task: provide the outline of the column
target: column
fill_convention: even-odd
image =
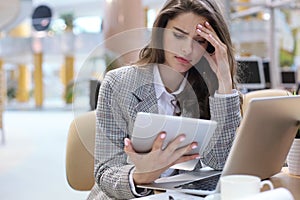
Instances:
[[[18,71],[19,71],[18,80],[18,85],[17,89],[16,98],[19,102],[27,102],[29,99],[29,72],[28,67],[24,64],[19,64]]]
[[[103,20],[103,26],[104,34],[106,39],[106,48],[122,56],[122,60],[127,63],[135,62],[138,58],[138,53],[141,47],[140,43],[144,40],[143,35],[140,31],[131,31],[134,29],[141,28],[145,28],[145,10],[143,7],[141,0],[130,0],[130,2],[122,0],[105,0],[105,17]]]
[[[74,81],[74,56],[72,55],[66,55],[65,58],[65,66],[64,64],[65,70],[64,76],[65,86],[65,99],[66,103],[72,103],[74,98],[73,89],[74,84],[71,82]]]
[[[40,51],[39,53],[34,53],[34,67],[35,65],[34,74],[34,94],[36,107],[42,107],[43,103],[44,94],[43,93],[43,76],[42,67],[43,59],[43,55]]]
[[[5,138],[4,138],[3,121],[3,113],[5,101],[6,93],[5,84],[6,86],[4,76],[3,61],[0,57],[0,131],[2,135],[2,142],[4,145]]]
[[[66,55],[65,58],[65,77],[66,85],[72,81],[73,81],[74,77],[74,56],[70,55]]]
[[[278,32],[276,29],[276,23],[275,8],[271,7],[270,10],[270,26],[269,45],[269,55],[270,59],[269,68],[270,74],[271,88],[280,88],[280,75],[279,56],[279,49]]]
[[[6,85],[4,77],[4,73],[3,64],[4,63],[2,59],[0,57],[0,112],[3,109],[6,95]]]

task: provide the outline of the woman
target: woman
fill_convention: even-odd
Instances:
[[[155,20],[150,44],[140,51],[140,60],[134,65],[121,68],[108,72],[101,85],[97,109],[97,117],[95,157],[95,177],[96,183],[88,199],[129,199],[150,194],[151,191],[138,189],[135,185],[149,183],[163,175],[169,175],[177,172],[167,169],[175,164],[200,158],[203,164],[219,170],[223,168],[234,138],[235,132],[240,122],[240,102],[238,93],[235,89],[234,81],[236,66],[229,32],[218,5],[213,0],[168,0]],[[182,148],[176,149],[185,138],[184,133],[169,143],[163,151],[162,144],[167,133],[161,132],[157,137],[150,152],[146,154],[140,154],[133,149],[130,139],[134,122],[137,112],[148,112],[172,115],[176,115],[214,120],[218,122],[218,126],[208,146],[203,155],[185,155],[198,145],[194,142]],[[200,163],[197,168],[201,167]]]

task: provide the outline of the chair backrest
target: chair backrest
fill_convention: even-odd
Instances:
[[[95,139],[96,115],[95,111],[90,111],[79,116],[74,119],[71,123],[69,129],[67,141],[66,156],[66,172],[67,180],[69,184],[73,189],[81,191],[86,191],[91,190],[95,182],[94,177],[94,155]]]
[[[292,95],[292,93],[286,90],[282,89],[265,89],[261,90],[258,90],[249,92],[244,95],[243,100],[242,109],[242,113],[246,113],[247,107],[249,103],[252,98],[266,97],[279,96],[287,96]]]

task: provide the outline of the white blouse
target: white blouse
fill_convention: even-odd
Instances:
[[[177,90],[171,93],[168,92],[165,87],[162,81],[159,70],[157,65],[155,65],[153,70],[154,76],[154,84],[156,96],[158,103],[158,110],[159,114],[172,115],[176,112],[177,114],[180,110],[180,107],[179,109],[177,105],[176,107],[176,100],[175,96],[181,93],[184,89],[186,85],[187,81],[187,78],[188,72],[185,76],[185,77]]]

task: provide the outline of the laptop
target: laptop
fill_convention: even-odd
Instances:
[[[217,171],[205,168],[195,172],[181,174],[170,177],[164,177],[157,180],[153,183],[146,185],[139,185],[138,187],[160,190],[176,190],[182,192],[203,196],[219,192],[219,177],[234,174],[246,174],[258,176],[262,179],[267,179],[280,172],[285,162],[289,150],[300,124],[300,96],[283,96],[281,97],[253,98],[250,102],[249,106],[237,131],[234,142],[224,167],[222,171]]]

